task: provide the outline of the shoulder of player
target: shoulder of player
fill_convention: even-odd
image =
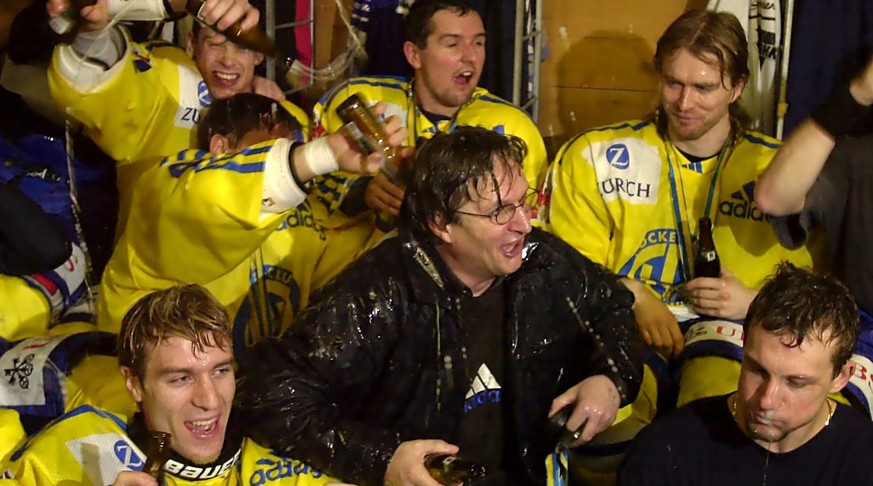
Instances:
[[[53,421],[37,433],[29,438],[13,453],[10,460],[15,461],[26,453],[33,453],[42,454],[38,451],[57,453],[58,445],[89,436],[99,434],[117,434],[122,437],[127,431],[126,418],[88,405],[84,405],[64,414]]]
[[[650,137],[657,137],[654,125],[650,120],[629,120],[613,124],[596,127],[588,129],[576,134],[566,142],[564,144],[559,151],[556,160],[560,160],[566,153],[576,153],[588,146],[598,143],[607,143],[613,140],[624,138],[631,138],[643,140],[643,141],[651,144]]]
[[[405,98],[409,82],[406,78],[390,76],[371,76],[367,77],[355,77],[338,84],[325,93],[317,104],[327,106],[335,104],[345,99],[352,93],[361,93],[370,101],[391,101],[395,98]]]

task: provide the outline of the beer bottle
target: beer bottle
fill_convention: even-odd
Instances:
[[[399,187],[405,188],[408,175],[404,169],[404,164],[397,148],[390,146],[382,121],[372,112],[362,98],[354,92],[336,108],[336,112],[340,119],[345,123],[344,130],[360,147],[366,153],[383,152],[384,156],[383,172]],[[388,231],[395,226],[394,216],[381,211],[377,216],[376,224],[382,231]]]
[[[165,432],[153,431],[150,433],[151,437],[147,447],[146,453],[147,459],[142,471],[148,474],[157,480],[158,484],[163,484],[164,474],[163,466],[168,458],[171,434]]]
[[[49,24],[53,31],[58,34],[60,42],[67,44],[72,43],[75,39],[82,26],[80,14],[80,9],[97,4],[97,0],[69,0],[69,7],[60,16],[49,18]]]
[[[244,31],[239,20],[223,31],[205,22],[200,14],[201,10],[206,5],[206,0],[188,0],[186,4],[186,10],[196,21],[205,26],[220,32],[231,41],[240,46],[250,50],[258,52],[274,60],[276,67],[285,74],[289,84],[294,84],[291,70],[295,59],[281,52],[274,40],[258,27],[254,27]]]
[[[694,261],[694,277],[701,277],[719,278],[721,273],[720,268],[720,260],[715,247],[712,232],[712,223],[709,217],[703,217],[699,219],[698,226],[697,246]]]
[[[441,484],[449,486],[461,482],[466,484],[470,481],[484,479],[486,476],[486,470],[483,465],[471,462],[454,455],[442,454],[431,454],[426,456],[424,464],[431,477]]]

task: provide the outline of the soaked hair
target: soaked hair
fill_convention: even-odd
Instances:
[[[474,12],[479,15],[473,5],[466,0],[416,0],[410,8],[408,13],[404,20],[404,40],[411,42],[421,49],[426,47],[428,37],[433,33],[434,27],[433,16],[438,12],[444,10],[448,10],[460,16],[465,16],[471,12]]]
[[[750,306],[744,324],[746,335],[752,326],[760,326],[767,332],[793,336],[791,347],[799,346],[808,338],[816,339],[827,345],[836,345],[832,355],[835,377],[851,356],[860,333],[859,310],[851,293],[845,285],[832,276],[821,276],[804,269],[798,269],[792,263],[784,262],[777,266],[776,272],[761,289]]]
[[[207,348],[216,347],[226,350],[230,349],[232,340],[232,325],[226,310],[204,287],[196,284],[173,287],[151,293],[137,301],[124,317],[117,343],[119,364],[130,368],[134,376],[143,379],[149,350],[154,350],[165,338],[180,337],[192,342],[192,348],[200,354]]]
[[[726,76],[734,86],[749,79],[750,74],[748,64],[748,45],[744,30],[738,19],[731,13],[702,10],[689,10],[672,22],[658,40],[654,60],[654,66],[657,73],[662,76],[667,62],[681,49],[685,49],[702,61],[709,62],[714,58],[721,74],[723,85]],[[736,124],[735,128],[748,127],[750,119],[737,102],[730,105],[731,122]]]
[[[197,130],[197,147],[202,150],[209,150],[210,141],[213,135],[218,134],[227,137],[230,146],[236,146],[245,134],[253,130],[261,129],[272,130],[276,126],[282,124],[295,134],[295,139],[302,140],[302,129],[300,123],[274,99],[254,93],[238,93],[229,98],[213,101],[203,114]]]
[[[503,205],[499,191],[500,183],[496,175],[497,167],[501,167],[505,177],[523,177],[521,169],[527,150],[525,142],[519,138],[511,135],[504,135],[485,128],[461,126],[456,128],[452,133],[438,133],[430,139],[419,144],[415,153],[413,167],[408,182],[398,224],[401,229],[408,231],[420,240],[433,242],[437,239],[428,226],[430,221],[442,225],[456,222],[458,209],[468,201],[492,197],[496,194],[498,204]]]

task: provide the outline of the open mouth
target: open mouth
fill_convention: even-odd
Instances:
[[[456,74],[453,79],[455,84],[464,86],[469,85],[471,81],[473,76],[473,71],[463,71],[463,72]]]
[[[501,247],[503,254],[508,258],[514,258],[521,254],[524,239],[520,239],[509,244],[505,245]]]
[[[231,73],[217,72],[213,72],[214,76],[219,83],[226,86],[231,86],[236,83],[240,76],[239,74]]]
[[[219,417],[206,420],[190,421],[185,421],[185,426],[196,438],[210,438],[218,432],[218,423]]]

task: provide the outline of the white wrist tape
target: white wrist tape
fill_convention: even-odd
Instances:
[[[107,8],[110,18],[118,18],[119,20],[148,21],[161,20],[169,17],[162,0],[108,0]]]
[[[264,177],[262,201],[262,213],[279,213],[293,208],[300,204],[306,197],[306,192],[296,184],[290,168],[291,159],[292,141],[285,139],[278,139],[267,155],[264,170]]]
[[[317,175],[327,174],[338,170],[339,168],[335,153],[328,143],[328,137],[326,136],[311,141],[303,145],[302,150],[303,162],[307,164],[310,170]]]

